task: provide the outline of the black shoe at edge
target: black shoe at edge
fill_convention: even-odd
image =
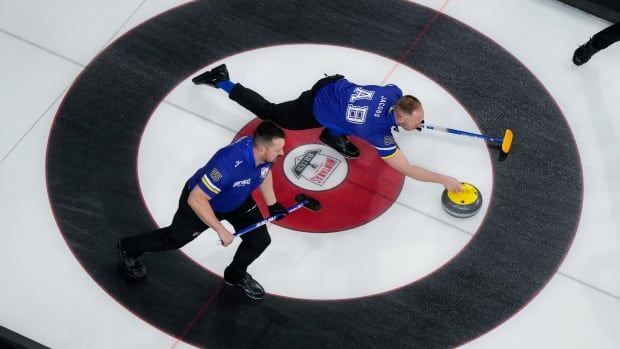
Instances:
[[[220,81],[224,81],[229,80],[229,74],[227,68],[225,64],[222,64],[209,71],[203,73],[193,78],[192,81],[195,84],[206,84],[213,87],[217,87],[216,83]]]
[[[253,299],[262,299],[265,294],[263,287],[255,280],[252,277],[248,272],[239,282],[235,283],[230,282],[225,279],[224,280],[226,284],[231,286],[235,286],[241,289],[245,295]]]
[[[132,257],[127,254],[127,251],[123,249],[121,243],[121,239],[117,243],[116,248],[118,251],[121,264],[126,273],[132,278],[138,280],[145,280],[147,273],[147,269],[145,265],[137,258]]]
[[[578,47],[575,51],[573,57],[573,63],[578,66],[582,65],[589,61],[592,56],[599,50],[594,47],[592,40],[588,40],[586,43]]]

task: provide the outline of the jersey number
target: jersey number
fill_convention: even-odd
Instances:
[[[374,96],[374,91],[365,90],[360,87],[356,87],[353,92],[350,96],[349,103],[347,107],[346,116],[346,120],[351,123],[359,124],[363,124],[365,122],[368,109],[368,106],[356,106],[351,103],[360,100],[372,100],[373,94]]]

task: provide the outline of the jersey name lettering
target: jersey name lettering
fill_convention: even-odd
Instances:
[[[381,96],[379,103],[376,110],[375,111],[374,117],[381,117],[381,115],[383,111],[387,101],[387,99],[385,96]]]

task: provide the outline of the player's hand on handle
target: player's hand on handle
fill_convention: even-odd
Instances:
[[[277,202],[272,205],[269,205],[268,208],[269,214],[270,216],[279,215],[279,217],[275,220],[280,220],[284,218],[289,212],[287,210],[283,205],[278,202]]]
[[[225,230],[221,232],[218,232],[218,235],[220,239],[221,244],[225,247],[230,245],[233,241],[235,237],[234,235],[227,230]]]
[[[441,180],[441,184],[449,191],[454,192],[459,192],[462,190],[462,186],[461,182],[454,178],[449,176],[443,176]]]

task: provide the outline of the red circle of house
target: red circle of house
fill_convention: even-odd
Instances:
[[[284,160],[280,159],[272,166],[274,189],[279,202],[288,208],[296,203],[294,197],[299,193],[303,193],[319,201],[322,207],[319,213],[304,209],[300,209],[283,219],[274,223],[283,227],[299,231],[315,233],[327,233],[340,231],[360,226],[378,217],[392,205],[402,189],[404,182],[404,176],[385,163],[370,144],[358,138],[350,136],[349,139],[357,145],[361,154],[359,158],[345,160],[343,165],[348,167],[346,174],[341,182],[329,189],[313,190],[301,187],[288,178],[284,171],[294,171],[294,168],[284,168]],[[316,144],[318,149],[322,144],[319,139],[321,128],[296,131],[286,129],[285,157],[293,150],[301,146]],[[254,119],[243,127],[235,137],[235,140],[243,136],[251,135],[261,120]],[[263,216],[267,217],[268,213],[260,191],[253,192],[253,196],[259,205]]]

